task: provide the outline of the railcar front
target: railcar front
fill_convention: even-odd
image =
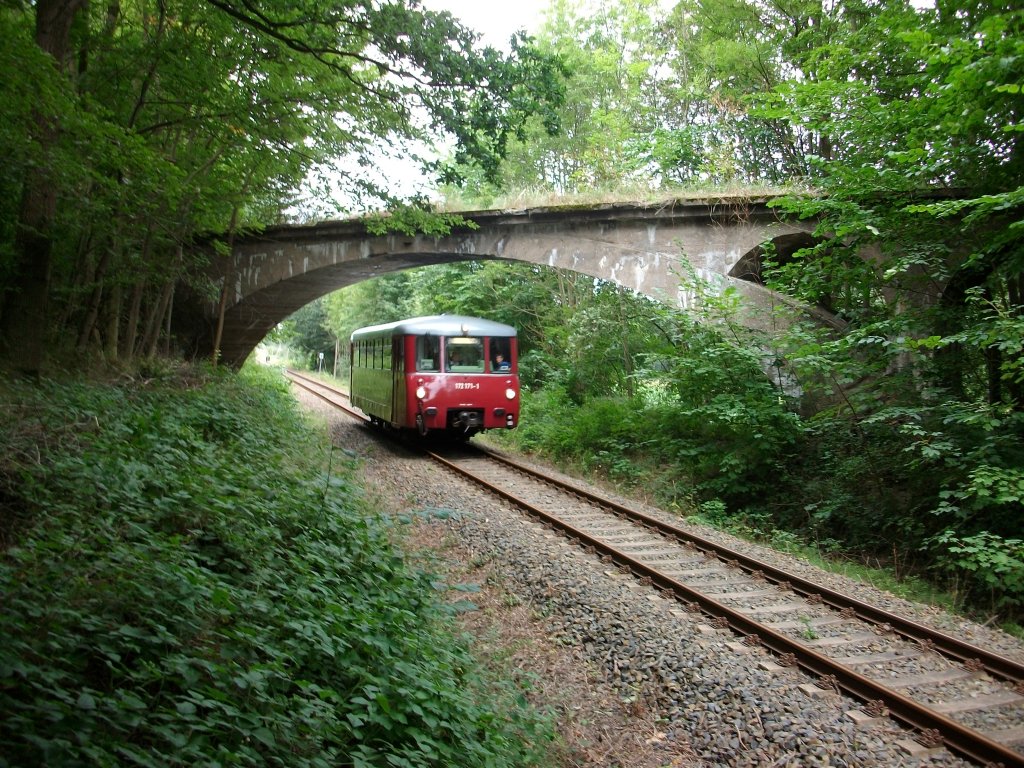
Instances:
[[[517,337],[512,326],[469,316],[441,315],[406,320],[353,332],[352,402],[375,420],[402,429],[414,429],[422,435],[439,432],[463,438],[488,429],[513,428],[518,424],[520,408]],[[390,367],[374,355],[387,355],[385,339],[391,342]]]

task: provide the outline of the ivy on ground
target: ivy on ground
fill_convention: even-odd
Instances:
[[[282,389],[247,377],[208,378],[197,386],[99,386],[53,382],[7,390],[0,437],[10,448],[0,465],[1,551],[0,559],[0,766],[50,765],[516,766],[534,764],[551,736],[546,722],[527,709],[520,692],[485,677],[445,620],[429,575],[409,568],[390,543],[387,521],[367,511],[348,467],[329,461]]]

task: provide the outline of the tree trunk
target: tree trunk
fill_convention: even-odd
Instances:
[[[119,282],[115,282],[109,289],[106,311],[106,331],[104,341],[104,351],[107,361],[117,360],[119,348],[119,335],[121,318],[123,289]]]
[[[104,296],[103,284],[111,258],[111,252],[114,244],[110,243],[102,250],[102,255],[93,275],[93,287],[91,292],[86,314],[82,322],[78,338],[78,347],[83,349],[88,345],[99,317],[99,312]]]
[[[1018,273],[1007,278],[1007,288],[1008,310],[1019,324],[1024,316],[1024,275]],[[1018,376],[1010,376],[1006,382],[1006,390],[1015,411],[1024,410],[1024,382]],[[1014,367],[1018,369],[1024,365],[1021,351],[1008,353],[1012,355]]]
[[[53,245],[50,232],[57,208],[57,187],[52,178],[50,169],[43,167],[29,172],[26,176],[14,244],[14,282],[3,302],[4,313],[0,320],[0,336],[3,354],[11,358],[15,369],[28,376],[36,378],[40,375],[48,325],[48,305]],[[75,16],[85,4],[85,0],[36,0],[36,44],[53,57],[55,66],[62,69],[68,54],[70,29]],[[36,138],[44,153],[58,142],[59,132],[56,122],[45,114],[36,113]]]
[[[141,269],[137,272],[137,278],[132,287],[127,317],[125,323],[125,328],[121,344],[121,356],[127,360],[131,360],[137,353],[138,332],[141,314],[141,307],[145,294],[146,280]],[[147,229],[142,245],[139,261],[143,269],[148,265],[152,256],[153,228],[151,224]]]
[[[164,329],[163,337],[165,341],[164,354],[169,356],[170,352],[172,327],[172,318],[174,303],[174,296],[177,282],[172,280],[169,284],[169,288],[166,305]]]
[[[211,362],[215,365],[219,364],[220,352],[220,347],[222,339],[228,293],[233,286],[229,283],[233,265],[233,245],[239,210],[237,205],[233,207],[228,229],[227,249],[229,257],[225,262],[225,272],[219,300],[217,322],[215,332],[212,356]],[[248,189],[248,177],[243,188]]]
[[[142,354],[147,357],[151,357],[155,355],[157,344],[170,295],[170,291],[174,281],[170,281],[163,287],[157,300],[153,305],[145,323],[145,331],[142,343]]]
[[[132,359],[136,352],[136,348],[141,308],[144,291],[144,284],[140,279],[132,288],[130,303],[122,345],[122,356],[126,359]]]
[[[33,180],[26,185],[14,244],[16,269],[13,288],[6,297],[0,335],[4,355],[12,361],[15,370],[29,377],[38,378],[41,371],[46,338],[52,245],[48,232],[56,206],[56,198],[50,185]]]
[[[143,342],[144,355],[149,359],[156,355],[161,334],[168,319],[175,284],[175,280],[171,279],[164,286],[149,318],[146,325],[146,332]]]

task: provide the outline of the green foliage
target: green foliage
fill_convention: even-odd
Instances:
[[[778,477],[779,485],[754,506],[769,512],[776,524],[810,541],[835,540],[843,542],[843,550],[857,550],[865,561],[885,562],[901,577],[946,569],[947,553],[933,542],[948,529],[968,538],[987,532],[1010,540],[1020,533],[1022,434],[1019,414],[1001,414],[990,408],[945,402],[928,405],[888,406],[856,420],[845,410],[823,412],[808,420],[802,438]],[[955,588],[962,600],[1011,614],[1020,599],[1019,588],[1009,577],[998,587],[999,576],[992,576],[992,583],[981,578],[981,572],[959,571]]]
[[[561,385],[549,383],[524,400],[524,410],[515,440],[521,445],[623,482],[655,488],[665,503],[683,505],[692,498],[725,500],[736,506],[760,497],[777,485],[777,471],[800,434],[800,423],[758,365],[758,356],[727,341],[714,329],[667,310],[647,306],[646,322],[637,325],[660,330],[643,345],[633,347],[635,370],[631,377],[638,393],[631,398],[609,386],[607,377],[599,377],[584,391],[575,386],[576,372],[564,377]],[[618,332],[610,338],[607,331],[593,334],[589,343],[599,348],[608,345],[622,355]],[[590,311],[611,313],[605,319],[617,318],[618,307],[597,303]]]
[[[827,42],[840,24],[840,13],[853,16],[850,7],[828,13],[819,6],[800,4],[783,7],[776,3],[682,1],[667,7],[651,0],[620,0],[598,4],[570,0],[552,4],[539,37],[542,49],[556,54],[565,64],[565,100],[555,108],[562,131],[552,136],[536,117],[525,124],[524,135],[511,142],[497,184],[468,168],[464,173],[472,196],[486,206],[503,190],[552,190],[562,194],[594,189],[651,188],[742,183],[778,183],[807,175],[807,154],[817,150],[815,137],[788,125],[780,115],[754,109],[757,98],[782,82],[787,73],[806,67],[814,41]]]
[[[151,354],[170,315],[169,290],[180,280],[204,294],[220,289],[190,245],[198,234],[219,233],[228,238],[241,229],[271,224],[292,213],[297,192],[326,167],[342,189],[323,213],[336,217],[345,204],[356,210],[390,208],[392,216],[370,222],[371,229],[443,233],[459,218],[426,212],[420,200],[403,201],[371,172],[378,153],[424,139],[424,119],[434,140],[453,139],[457,156],[491,170],[530,114],[554,129],[554,107],[562,98],[557,62],[520,37],[509,55],[478,45],[478,37],[450,15],[403,2],[340,3],[328,10],[310,2],[265,4],[256,12],[242,2],[184,2],[171,10],[130,4],[106,8],[80,3],[62,4],[49,13],[33,4],[7,4],[0,12],[0,28],[5,38],[0,138],[5,165],[0,174],[0,319],[13,325],[3,306],[21,301],[32,265],[41,263],[37,307],[48,292],[61,320],[54,336],[85,348],[99,340],[109,358]],[[19,229],[39,238],[33,250],[14,235]],[[62,50],[43,51],[37,42],[65,42]],[[72,35],[54,28],[65,14]]]
[[[284,321],[276,334],[276,338],[299,352],[297,356],[302,362],[302,366],[312,370],[319,368],[319,354],[324,353],[323,369],[328,372],[334,371],[336,338],[328,329],[328,319],[326,299],[319,299],[303,307]],[[346,358],[348,351],[348,343],[347,338],[340,345],[341,356]]]
[[[939,13],[896,5],[866,16],[860,24],[838,30],[835,40],[813,52],[817,78],[791,82],[779,88],[772,113],[831,135],[834,150],[815,165],[816,183],[828,196],[791,200],[783,205],[793,213],[819,216],[823,244],[769,273],[774,286],[841,315],[865,338],[885,338],[897,352],[917,353],[911,340],[942,333],[931,349],[955,349],[958,365],[943,383],[959,397],[965,366],[991,369],[985,376],[1004,385],[989,387],[986,398],[1020,402],[1019,371],[1021,328],[1019,192],[1021,156],[1018,133],[1004,129],[1015,123],[1020,99],[999,85],[1021,81],[1021,14],[983,5],[958,14],[953,6]],[[945,287],[940,303],[920,301],[938,292],[937,279]],[[865,248],[881,251],[875,260],[860,259]]]
[[[872,423],[884,422],[898,434],[911,469],[923,473],[933,473],[941,479],[931,512],[946,525],[956,523],[961,530],[983,528],[1011,536],[1019,527],[1019,511],[1024,495],[1024,414],[995,408],[951,402],[929,408],[895,408],[880,412],[871,419]]]
[[[0,431],[8,448],[0,472],[6,508],[0,564],[0,635],[0,765],[231,764],[235,765],[504,766],[532,764],[549,736],[524,709],[518,693],[488,683],[442,616],[430,575],[411,570],[391,545],[388,522],[366,510],[347,464],[320,451],[277,376],[257,384],[255,374],[194,381],[188,389],[46,383],[39,388],[16,387],[8,391]]]
[[[340,355],[338,369],[340,378],[347,378],[350,333],[360,327],[394,321],[414,315],[409,286],[410,272],[399,272],[364,281],[327,295],[321,300],[324,312],[320,326],[334,339],[338,340]]]
[[[982,569],[986,557],[1001,558],[1018,533],[1021,492],[1022,320],[1019,202],[1021,159],[1018,131],[1019,96],[1011,85],[1021,81],[1021,14],[997,5],[973,4],[917,9],[898,2],[873,11],[857,10],[857,23],[833,25],[827,43],[810,37],[803,56],[814,75],[781,84],[764,104],[766,117],[787,119],[797,130],[813,130],[830,141],[810,166],[822,196],[784,200],[781,207],[798,216],[818,216],[820,244],[786,259],[768,259],[767,284],[833,314],[839,322],[829,329],[799,323],[779,342],[779,355],[819,412],[810,422],[804,460],[814,471],[790,465],[792,503],[774,503],[773,514],[782,524],[806,534],[835,537],[891,562],[898,570],[938,566],[956,577],[959,594],[969,602],[1007,612],[1020,606],[1020,583],[1010,567]]]
[[[32,27],[23,23],[16,14],[0,8],[0,32],[5,42],[0,54],[0,71],[9,74],[0,80],[0,145],[3,149],[4,162],[0,168],[0,287],[4,287],[13,276],[15,265],[14,240],[25,172],[44,161],[39,143],[33,139],[35,109],[50,114],[61,113],[69,108],[70,96],[45,54],[34,42]],[[37,73],[33,78],[17,77],[18,73],[27,70]],[[61,163],[70,158],[60,158]]]
[[[952,530],[945,530],[928,543],[936,551],[939,565],[957,577],[965,578],[970,590],[972,582],[978,582],[988,588],[991,604],[1002,609],[1019,609],[1024,602],[1024,540],[1017,538],[1008,539],[983,531],[972,536],[960,537]]]
[[[518,447],[551,457],[557,461],[576,466],[585,471],[614,480],[626,487],[634,486],[646,479],[641,452],[646,442],[642,429],[643,415],[638,402],[610,396],[590,399],[581,404],[574,403],[563,389],[547,387],[525,399],[519,428],[512,439]]]
[[[640,102],[641,90],[652,87],[649,62],[661,58],[660,45],[653,30],[657,4],[650,0],[632,0],[583,9],[582,3],[555,3],[549,11],[549,21],[537,48],[561,62],[561,68],[553,73],[564,97],[559,104],[525,122],[521,131],[508,142],[507,160],[484,177],[471,166],[459,170],[479,199],[493,198],[497,188],[541,188],[562,193],[595,188],[611,188],[629,178],[641,178],[645,175],[628,150],[636,135],[644,135],[654,122]],[[550,129],[556,125],[562,129],[556,133]]]
[[[517,446],[524,450],[565,458],[573,456],[575,450],[582,447],[575,441],[575,436],[569,427],[575,415],[575,408],[563,391],[555,387],[546,387],[524,397],[519,425],[513,437]]]
[[[392,232],[409,235],[421,233],[426,235],[443,236],[450,234],[452,227],[462,225],[474,229],[478,226],[456,214],[445,214],[432,212],[424,205],[402,205],[395,207],[386,214],[373,213],[364,218],[365,226],[371,235],[381,235]]]

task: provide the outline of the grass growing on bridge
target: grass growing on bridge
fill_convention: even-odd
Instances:
[[[387,522],[365,510],[346,466],[324,473],[325,454],[281,386],[235,377],[198,378],[113,387],[66,383],[8,389],[0,416],[0,439],[7,448],[0,465],[0,638],[0,765],[96,765],[481,766],[530,765],[549,735],[544,724],[517,703],[517,693],[486,680],[447,625],[428,575],[409,568],[389,543]]]
[[[537,189],[521,189],[504,191],[491,197],[482,197],[478,194],[470,198],[462,198],[458,189],[446,190],[445,199],[436,205],[439,212],[451,213],[484,210],[517,210],[531,208],[559,208],[572,209],[631,203],[647,205],[685,201],[719,200],[736,202],[781,196],[781,195],[810,193],[808,189],[795,185],[781,187],[776,185],[719,185],[710,186],[690,186],[671,189],[660,188],[656,189],[641,185],[611,189],[590,189],[569,194],[557,194],[551,190]]]

